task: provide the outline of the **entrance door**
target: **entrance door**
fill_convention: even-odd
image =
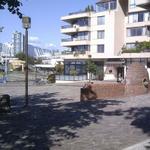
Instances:
[[[124,67],[118,67],[117,70],[117,82],[121,82],[124,78]]]

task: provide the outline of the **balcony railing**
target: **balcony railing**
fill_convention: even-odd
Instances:
[[[67,42],[78,41],[82,41],[91,40],[89,38],[85,39],[87,38],[83,39],[76,39],[66,38],[68,39],[64,39],[60,40],[63,42]]]
[[[87,75],[78,75],[74,76],[68,75],[56,75],[56,80],[70,81],[80,81],[87,80]]]
[[[82,13],[87,13],[89,11],[83,10],[75,12],[73,12],[69,13],[69,15],[81,14]],[[95,12],[95,10],[94,10],[90,12]]]
[[[64,25],[60,28],[62,29],[66,29],[73,28],[82,27],[91,26],[89,24],[85,24],[79,25],[80,24],[76,24],[72,25]]]
[[[66,38],[68,39],[63,39],[60,41],[65,42],[69,42],[74,41],[70,38]]]
[[[85,54],[87,54],[85,53],[89,50],[85,49],[80,50],[82,49],[79,50],[66,52],[63,52],[63,55],[78,55],[83,54],[81,55]]]
[[[74,26],[70,25],[63,25],[61,28],[63,29],[72,28]]]

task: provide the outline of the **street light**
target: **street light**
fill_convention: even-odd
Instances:
[[[23,16],[22,19],[23,28],[25,29],[25,38],[24,43],[25,41],[24,46],[24,50],[26,58],[25,61],[25,106],[28,106],[28,30],[31,26],[31,18],[26,16]]]

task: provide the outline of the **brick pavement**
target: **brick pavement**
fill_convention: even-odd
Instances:
[[[7,93],[11,95],[12,101],[12,109],[10,113],[6,114],[1,114],[0,121],[0,149],[7,150],[49,150],[47,149],[54,150],[121,150],[124,148],[145,140],[149,138],[150,132],[150,94],[134,97],[123,98],[111,100],[102,100],[90,102],[85,102],[83,103],[79,102],[79,94],[82,83],[74,84],[63,84],[39,86],[29,86],[30,102],[30,106],[27,108],[22,108],[24,100],[23,96],[24,94],[24,84],[15,84],[11,83],[0,87],[0,93]]]

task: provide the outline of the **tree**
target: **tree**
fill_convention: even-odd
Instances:
[[[22,52],[20,52],[16,54],[15,57],[19,59],[19,60],[23,60],[24,61],[26,57],[26,55]]]
[[[56,74],[60,74],[58,75],[63,74],[64,70],[64,65],[59,62],[60,63],[56,64],[55,68]]]
[[[16,14],[20,17],[18,18],[22,18],[22,13],[20,11],[20,7],[22,6],[22,2],[21,4],[20,0],[0,0],[0,9],[8,9],[10,13],[11,12],[12,14]]]
[[[85,9],[86,12],[90,12],[95,10],[94,9],[93,5],[88,5]]]
[[[22,52],[20,52],[16,54],[15,57],[16,57],[20,60],[21,60],[25,61],[26,59],[26,55]],[[32,65],[34,65],[36,61],[33,57],[29,56],[28,57],[28,63]]]
[[[73,77],[73,80],[75,80],[75,76],[77,75],[77,72],[75,68],[72,68],[70,71],[70,75],[74,76]]]
[[[42,63],[42,59],[38,58],[36,59],[35,60],[35,64],[41,64]]]
[[[92,74],[96,74],[96,70],[97,68],[94,62],[90,59],[88,59],[86,63],[86,69],[89,74],[89,81],[90,83],[91,79]]]

